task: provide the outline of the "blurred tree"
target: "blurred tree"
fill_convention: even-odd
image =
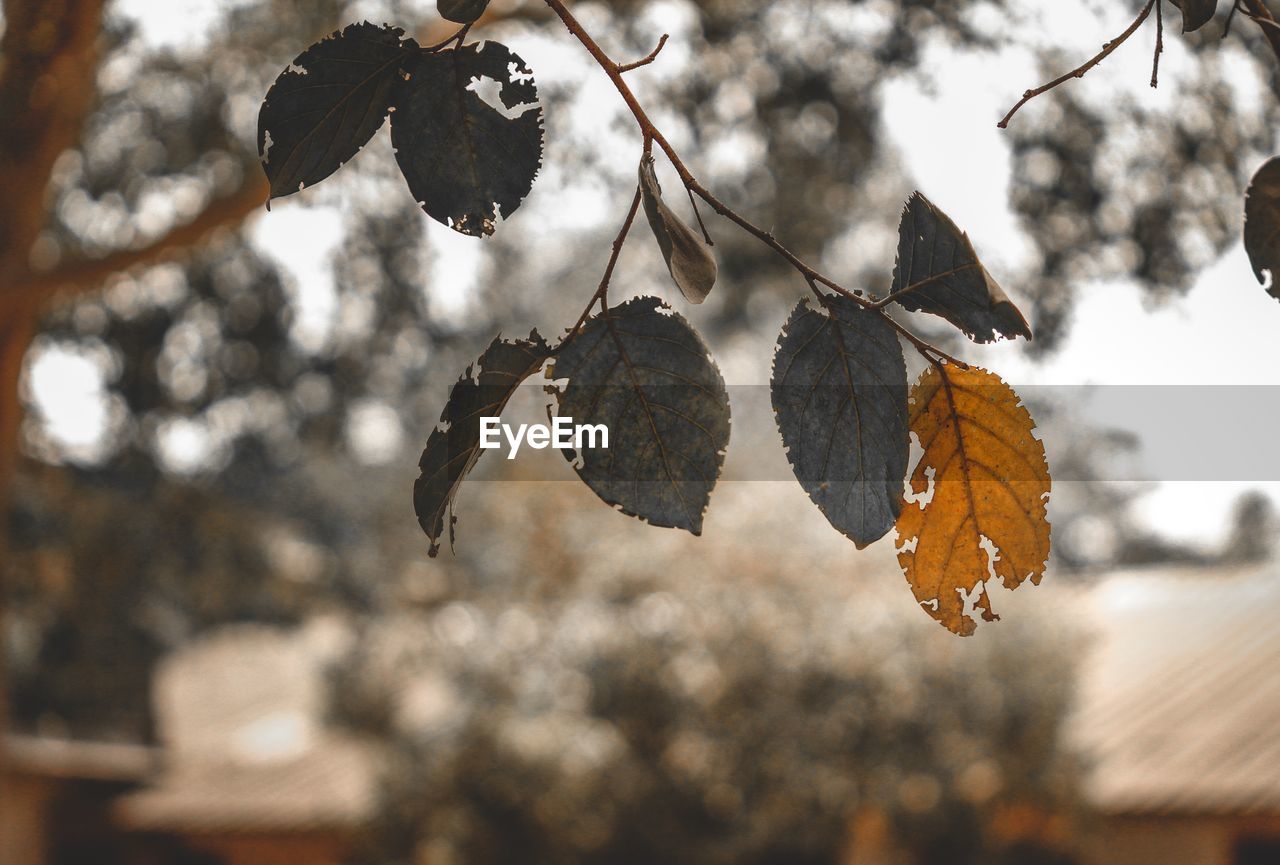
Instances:
[[[440,36],[441,24],[419,4],[271,1],[233,4],[197,50],[157,49],[100,0],[6,0],[0,51],[0,457],[0,513],[17,488],[9,528],[0,534],[0,597],[11,603],[6,645],[21,664],[20,721],[58,717],[65,728],[88,735],[97,716],[117,734],[146,727],[145,674],[156,654],[203,626],[242,617],[291,619],[313,604],[342,603],[382,621],[405,601],[399,579],[419,552],[405,493],[419,433],[433,423],[445,388],[496,327],[563,321],[596,278],[601,219],[530,198],[517,224],[479,260],[493,265],[462,314],[445,314],[452,276],[431,278],[421,215],[400,186],[387,155],[361,154],[341,195],[345,239],[334,261],[333,325],[318,338],[303,331],[289,276],[257,250],[244,220],[267,196],[252,144],[257,106],[269,82],[303,44],[365,13],[419,27],[424,42]],[[1001,39],[989,22],[1017,16],[1019,3],[952,0],[664,3],[613,0],[580,9],[623,53],[648,51],[658,28],[682,28],[660,64],[648,71],[651,102],[708,166],[711,185],[807,257],[832,259],[850,283],[883,291],[898,206],[910,188],[881,117],[880,85],[896,76],[937,77],[927,51],[935,44],[986,51]],[[1240,38],[1219,48],[1206,30],[1192,35],[1196,86],[1180,88],[1175,109],[1155,110],[1066,89],[1013,126],[1013,206],[1034,250],[1025,272],[1001,278],[1033,300],[1037,349],[1050,351],[1066,331],[1074,288],[1086,279],[1133,276],[1156,295],[1187,288],[1194,273],[1234,240],[1250,152],[1269,149],[1276,107],[1239,107],[1228,79],[1241,66],[1273,88],[1277,79],[1264,37],[1241,27]],[[614,115],[573,110],[595,72],[554,53],[557,62],[538,70],[553,141],[542,180],[615,204],[633,184],[633,160],[615,160]],[[81,352],[104,370],[111,419],[104,444],[87,459],[68,452],[37,415],[22,421],[23,358],[53,348]],[[707,335],[727,342],[745,334],[766,346],[795,291],[793,274],[756,244],[713,223],[725,285],[705,308]],[[494,3],[495,31],[518,50],[543,50],[565,37],[540,3]],[[673,744],[670,730],[641,742],[643,700],[633,695],[586,711],[623,730],[629,759],[642,761]],[[651,671],[629,665],[619,650],[583,676],[666,700]],[[819,664],[793,682],[783,667],[775,675],[790,690],[811,682],[817,703],[858,684]],[[383,428],[414,431],[382,449],[391,468],[373,468],[359,446],[362,417]],[[324,564],[301,583],[270,552],[280,545],[317,550]],[[533,565],[551,594],[572,571],[573,549],[554,547]],[[693,808],[710,837],[727,830],[696,786],[660,809]],[[192,465],[179,465],[163,443],[184,430],[212,443]],[[510,590],[485,558],[472,561],[466,584],[499,594]],[[112,688],[80,692],[96,664],[111,663]],[[639,814],[644,789],[661,789],[641,765],[641,798],[619,798],[618,813]],[[739,700],[761,685],[743,669],[728,679]],[[825,823],[796,849],[830,852]],[[773,735],[769,726],[733,746],[746,755]],[[15,488],[20,441],[34,458]],[[300,206],[332,207],[322,188],[306,195]],[[479,727],[467,747],[484,749],[495,731]],[[720,143],[730,142],[738,158],[717,161]],[[693,715],[721,732],[723,717]],[[519,815],[526,803],[495,802]]]
[[[1253,491],[1243,495],[1238,499],[1233,512],[1233,525],[1222,553],[1222,558],[1229,562],[1252,563],[1268,561],[1274,552],[1277,520],[1274,504],[1264,493]]]
[[[472,518],[503,543],[465,548],[450,568],[406,572],[395,614],[368,619],[353,654],[333,672],[335,717],[392,745],[385,813],[366,843],[367,863],[644,862],[768,863],[874,861],[889,849],[921,864],[1028,860],[1026,847],[1044,851],[1062,840],[1029,827],[1035,814],[1071,812],[1073,766],[1056,744],[1079,644],[1059,612],[1026,604],[999,626],[958,650],[950,636],[910,616],[892,560],[884,551],[855,552],[827,534],[820,517],[789,526],[789,556],[779,561],[775,538],[739,530],[734,541],[690,558],[682,544],[644,544],[615,537],[581,555],[584,538],[605,536],[614,514],[575,507],[581,493],[571,484],[539,483],[538,498],[579,525],[571,529],[553,515],[534,522],[503,485],[485,484],[472,494]],[[745,527],[803,496],[781,485],[742,484],[717,503]]]

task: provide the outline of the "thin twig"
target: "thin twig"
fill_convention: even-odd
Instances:
[[[1256,14],[1247,10],[1241,9],[1241,14],[1258,24],[1265,29],[1267,28],[1280,29],[1280,23],[1273,18],[1266,17],[1260,14]]]
[[[938,366],[942,360],[955,364],[967,370],[968,364],[934,346],[918,337],[908,329],[879,308],[883,302],[879,302],[867,308],[874,307],[879,313],[887,324],[911,343],[922,356],[933,365]],[[829,309],[830,296],[823,293],[820,289],[816,280],[809,278],[807,282],[813,294],[824,307]]]
[[[913,344],[919,354],[932,364],[940,367],[942,361],[955,365],[963,369],[969,369],[969,364],[941,350],[929,343],[921,339],[893,319],[886,316],[887,322],[901,335]]]
[[[771,248],[807,278],[813,278],[830,288],[864,305],[870,304],[856,292],[844,288],[805,263],[778,241],[773,234],[758,227],[731,209],[699,182],[684,163],[679,154],[652,122],[614,63],[560,0],[544,0],[560,18],[568,30],[587,50],[610,78],[641,129],[647,144],[656,144],[667,156],[682,182],[691,193],[701,198],[718,213],[734,222]]]
[[[556,351],[565,345],[578,333],[590,314],[592,307],[600,301],[602,312],[607,312],[608,287],[620,254],[637,214],[641,199],[641,192],[638,185],[621,229],[613,242],[611,253],[601,280],[597,289],[587,304],[578,320],[561,341]]]
[[[1074,78],[1081,78],[1100,63],[1133,35],[1149,15],[1157,0],[1148,0],[1136,18],[1120,36],[1104,45],[1101,51],[1085,63],[1069,72],[1037,88],[1025,92],[1020,100],[1015,104],[998,124],[998,128],[1007,128],[1009,122],[1021,107],[1032,99],[1045,93]]]
[[[1153,89],[1158,87],[1158,78],[1160,58],[1164,49],[1163,34],[1163,23],[1162,4],[1160,0],[1156,0],[1156,7],[1157,33],[1153,61],[1153,67],[1150,85]]]
[[[967,363],[943,351],[917,336],[890,316],[882,311],[880,313],[891,327],[911,343],[922,356],[936,366],[941,359],[965,369],[970,368]]]
[[[663,33],[655,48],[647,55],[643,58],[634,62],[616,66],[618,73],[624,73],[653,63],[666,44],[669,38],[669,34]]]
[[[1267,39],[1270,46],[1278,61],[1280,61],[1280,27],[1264,0],[1242,0],[1241,12],[1257,23]]]
[[[1230,32],[1236,13],[1241,10],[1240,0],[1234,0],[1226,18],[1221,36],[1222,39],[1226,39]]]
[[[798,271],[819,298],[826,297],[818,288],[819,284],[867,309],[876,305],[856,291],[848,289],[821,273],[794,254],[769,231],[760,228],[728,206],[698,181],[682,160],[679,154],[652,122],[624,79],[619,67],[603,50],[566,7],[563,0],[544,0],[563,22],[566,28],[586,49],[610,78],[619,94],[627,105],[642,132],[646,154],[654,143],[665,153],[690,195],[699,197],[716,212],[731,221],[766,245]],[[916,336],[878,307],[876,311],[888,324],[905,338],[929,361],[936,364],[941,359],[960,365],[965,364]],[[626,227],[630,226],[639,198],[633,203]],[[570,332],[575,334],[581,322]]]
[[[704,223],[699,209],[691,191],[686,186],[686,191],[699,226],[703,234],[705,242],[709,246],[714,246],[714,242],[710,236],[708,231]]]
[[[442,41],[433,45],[424,47],[420,49],[423,53],[435,53],[455,42],[461,44],[472,27],[475,22],[471,22],[463,25],[449,37]]]

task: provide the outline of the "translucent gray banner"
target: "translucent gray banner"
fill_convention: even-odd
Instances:
[[[1013,386],[1037,423],[1054,481],[1223,481],[1246,482],[1280,481],[1280,449],[1271,445],[1280,430],[1280,386]],[[773,414],[769,385],[737,385],[727,388],[732,411],[732,434],[722,477],[726,481],[777,481],[793,479]],[[504,424],[548,424],[547,403],[554,403],[540,385],[524,385],[503,414]],[[535,450],[524,444],[519,453],[521,480],[564,480],[563,459],[551,449]],[[654,400],[669,406],[682,406],[681,386],[650,388]],[[815,406],[840,406],[848,394],[838,390],[832,393],[814,392],[811,397]],[[871,386],[862,387],[868,405],[885,404]],[[501,462],[507,454],[505,447],[486,453],[485,461]],[[505,472],[489,469],[476,479],[504,480]],[[911,465],[921,453],[913,440]],[[836,433],[846,433],[849,420],[845,419]],[[617,430],[611,431],[610,442],[618,442]]]

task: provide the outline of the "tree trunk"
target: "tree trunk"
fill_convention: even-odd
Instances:
[[[46,222],[45,194],[54,162],[63,151],[75,144],[90,104],[97,67],[95,45],[101,28],[102,0],[6,0],[4,10],[5,28],[0,47],[0,166],[0,330],[0,635],[4,632],[7,605],[3,574],[7,546],[10,485],[17,462],[20,421],[19,380],[22,362],[33,332],[39,300],[20,288],[28,269],[29,250]],[[11,850],[16,818],[5,747],[9,726],[9,695],[3,644],[0,640],[0,850]]]
[[[0,623],[6,622],[7,604],[3,568],[7,558],[9,493],[17,460],[20,419],[19,382],[23,359],[33,331],[34,317],[28,309],[4,309],[4,316],[0,321]],[[21,812],[14,801],[6,752],[6,736],[9,729],[9,685],[4,647],[4,642],[0,642],[0,850],[18,850],[17,839],[21,827],[14,825]]]
[[[261,171],[247,171],[241,189],[212,203],[190,223],[176,227],[147,246],[122,251],[98,260],[71,261],[52,272],[32,272],[29,253],[48,220],[48,183],[58,156],[78,144],[83,123],[93,105],[104,0],[3,0],[5,28],[0,43],[0,637],[4,634],[6,603],[4,578],[11,485],[17,465],[21,414],[19,387],[22,364],[40,315],[54,294],[94,290],[112,273],[147,264],[196,245],[214,229],[238,224],[267,200],[268,187]],[[5,789],[9,771],[4,748],[10,720],[4,642],[0,639],[0,857],[5,865],[28,865],[2,857],[12,849],[5,841],[8,826]]]

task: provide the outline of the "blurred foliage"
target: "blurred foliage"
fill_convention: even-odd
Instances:
[[[499,545],[464,545],[454,561],[407,571],[396,614],[367,621],[355,652],[334,671],[334,715],[351,726],[394,743],[384,818],[368,842],[365,862],[397,862],[831,862],[886,842],[918,862],[983,862],[1012,851],[1016,809],[1062,813],[1071,809],[1073,766],[1055,745],[1077,653],[1074,632],[1055,612],[1025,603],[998,628],[960,643],[914,614],[888,550],[859,553],[831,534],[819,515],[793,526],[790,555],[780,562],[773,538],[750,531],[776,507],[797,506],[803,494],[790,483],[729,485],[717,503],[739,539],[696,554],[674,532],[655,544],[605,538],[620,516],[579,506],[589,497],[574,485],[526,481],[546,507],[580,525],[568,528],[557,516],[531,517],[505,484],[483,484],[470,493],[469,520],[505,541]],[[1039,832],[1021,840],[1043,853],[1052,834]],[[880,821],[886,837],[876,840],[866,825]]]
[[[6,564],[11,615],[8,661],[13,679],[11,712],[16,725],[53,735],[147,741],[151,734],[149,679],[153,663],[211,626],[233,621],[296,622],[308,611],[339,604],[346,609],[359,608],[325,548],[277,511],[243,500],[211,499],[205,490],[164,477],[148,464],[133,462],[102,473],[40,468],[27,471],[17,485]]]

